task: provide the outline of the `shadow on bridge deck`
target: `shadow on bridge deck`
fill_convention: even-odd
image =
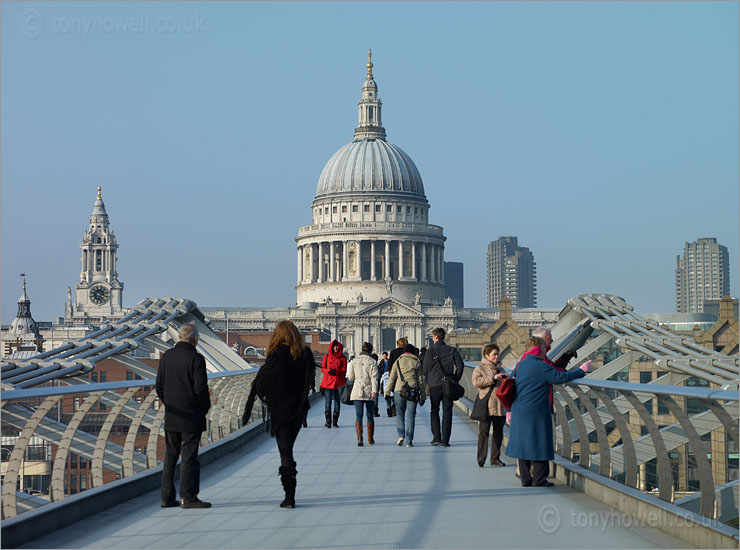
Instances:
[[[277,472],[279,459],[273,439],[253,441],[202,469],[200,497],[214,504],[207,510],[161,509],[158,491],[141,496],[26,544],[23,548],[506,548],[688,548],[687,544],[652,527],[635,525],[633,520],[563,484],[550,488],[521,488],[513,466],[480,469],[475,462],[477,427],[455,412],[451,448],[430,447],[429,404],[419,410],[414,448],[396,447],[395,418],[376,418],[376,446],[356,447],[353,408],[343,406],[339,429],[323,428],[323,403],[317,402],[309,417],[309,427],[300,433],[296,446],[298,469],[297,509],[285,510],[277,507],[283,496]]]

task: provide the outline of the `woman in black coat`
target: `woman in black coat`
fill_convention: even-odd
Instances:
[[[279,472],[286,497],[279,506],[283,508],[295,508],[295,498],[297,465],[293,457],[293,447],[309,406],[308,399],[309,388],[314,385],[315,363],[313,355],[300,332],[292,322],[284,320],[277,325],[266,350],[266,360],[254,379],[242,420],[243,425],[247,423],[257,395],[266,404],[271,418],[271,434],[275,437],[281,461]]]

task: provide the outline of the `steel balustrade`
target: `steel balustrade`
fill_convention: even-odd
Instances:
[[[133,400],[134,394],[143,388],[154,386],[154,379],[66,387],[8,391],[2,392],[2,404],[3,422],[15,425],[21,432],[11,453],[2,486],[2,518],[9,518],[25,510],[18,508],[16,489],[27,447],[33,435],[39,436],[57,446],[53,463],[49,502],[64,498],[64,480],[65,468],[70,451],[92,462],[92,487],[102,486],[105,470],[128,477],[162,463],[163,453],[157,454],[158,441],[163,435],[164,408],[152,409],[157,394],[153,388],[140,403]],[[203,445],[211,444],[242,428],[241,422],[244,400],[237,398],[246,394],[257,369],[252,367],[241,372],[209,373],[209,387],[212,393],[212,407],[208,417],[208,428],[204,433]],[[86,414],[104,393],[118,401],[107,413],[97,436],[82,431],[78,428]],[[81,395],[86,396],[67,426],[56,421],[52,410],[62,398]],[[129,427],[124,446],[113,444],[108,439],[116,420],[123,416],[124,405],[135,408],[136,412]],[[146,454],[136,451],[134,445],[146,413],[155,415],[149,431]],[[266,422],[263,408],[256,407],[251,422]],[[43,399],[33,412],[25,408],[22,403],[39,398]],[[13,414],[14,409],[26,409],[26,415]]]

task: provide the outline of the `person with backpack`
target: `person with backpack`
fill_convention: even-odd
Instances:
[[[396,359],[391,370],[388,383],[388,389],[393,391],[396,407],[398,412],[397,421],[398,446],[402,446],[405,441],[406,447],[413,447],[414,430],[417,404],[423,406],[425,398],[424,384],[421,363],[416,354],[416,348],[410,344],[406,344],[402,355]],[[417,391],[419,401],[410,401],[401,397],[401,391],[405,383],[411,389]]]
[[[325,399],[325,428],[338,427],[338,420],[340,413],[341,402],[340,401],[339,388],[346,384],[347,360],[343,353],[343,345],[336,339],[331,342],[328,353],[324,356],[321,371],[323,375],[320,387],[323,391]],[[334,412],[332,417],[332,415],[332,399],[334,402]]]
[[[445,341],[446,331],[441,328],[436,328],[432,331],[433,339],[433,345],[428,349],[424,359],[423,368],[423,375],[429,388],[429,397],[431,402],[430,421],[433,438],[431,444],[446,447],[450,446],[449,442],[451,434],[453,398],[444,394],[443,387],[443,377],[454,378],[458,383],[463,374],[464,364],[459,352],[456,348],[447,345]],[[440,421],[439,417],[440,405],[442,406],[442,426],[440,432]]]

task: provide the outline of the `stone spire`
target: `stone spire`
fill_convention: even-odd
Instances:
[[[17,317],[31,317],[30,304],[30,300],[27,295],[26,288],[26,274],[21,272],[20,276],[23,277],[22,293],[18,301],[18,310]]]
[[[372,71],[373,65],[371,60],[372,56],[371,50],[368,50],[368,56],[366,81],[363,83],[361,100],[358,103],[358,126],[354,133],[355,140],[364,139],[380,139],[385,140],[386,136],[385,130],[382,126],[382,120],[381,116],[382,102],[378,96],[378,87],[374,80]]]
[[[18,309],[16,318],[12,322],[9,331],[9,336],[30,340],[37,339],[39,335],[38,329],[35,322],[32,317],[30,308],[31,302],[27,295],[26,288],[26,274],[22,272],[23,282],[22,293],[18,301]]]

